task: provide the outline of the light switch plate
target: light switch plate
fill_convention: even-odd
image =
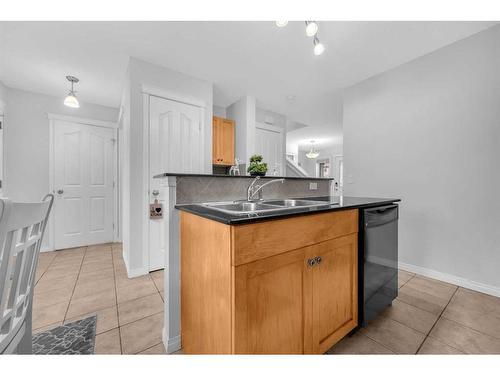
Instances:
[[[310,183],[309,184],[309,189],[312,190],[317,190],[317,184],[316,182],[312,182]]]

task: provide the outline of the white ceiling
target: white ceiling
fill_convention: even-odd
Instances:
[[[313,56],[311,38],[306,37],[303,22],[290,22],[286,28],[277,28],[273,22],[0,22],[0,80],[8,86],[63,97],[69,88],[64,75],[76,75],[82,82],[76,87],[82,101],[115,107],[119,105],[123,80],[129,55],[214,82],[214,104],[225,107],[246,94],[255,95],[262,107],[284,114],[310,126],[297,131],[296,138],[317,137],[326,134],[335,137],[341,134],[340,90],[344,88],[492,26],[495,22],[319,22],[319,36],[327,51],[321,56]],[[294,101],[287,101],[286,95],[295,95]]]

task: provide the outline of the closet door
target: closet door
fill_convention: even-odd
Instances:
[[[204,151],[203,108],[157,97],[149,96],[145,99],[149,100],[149,121],[150,125],[149,144],[149,171],[150,177],[149,188],[149,202],[152,203],[156,200],[166,208],[168,203],[165,194],[165,189],[160,186],[160,179],[155,179],[154,176],[165,172],[178,173],[204,173]],[[167,244],[165,232],[165,215],[163,220],[149,220],[149,271],[164,268],[165,264],[165,251]],[[147,100],[144,106],[147,110]]]

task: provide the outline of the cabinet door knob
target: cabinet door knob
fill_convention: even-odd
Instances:
[[[320,264],[322,260],[323,259],[319,256],[315,257],[314,259],[316,263],[316,264]]]
[[[316,263],[316,262],[315,258],[311,258],[307,260],[307,263],[309,267],[313,267]]]

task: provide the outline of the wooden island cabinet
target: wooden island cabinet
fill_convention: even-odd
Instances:
[[[322,354],[357,326],[357,255],[358,209],[306,215],[238,225],[227,225],[186,212],[181,212],[181,327],[183,352],[189,354],[213,353],[218,354]]]

